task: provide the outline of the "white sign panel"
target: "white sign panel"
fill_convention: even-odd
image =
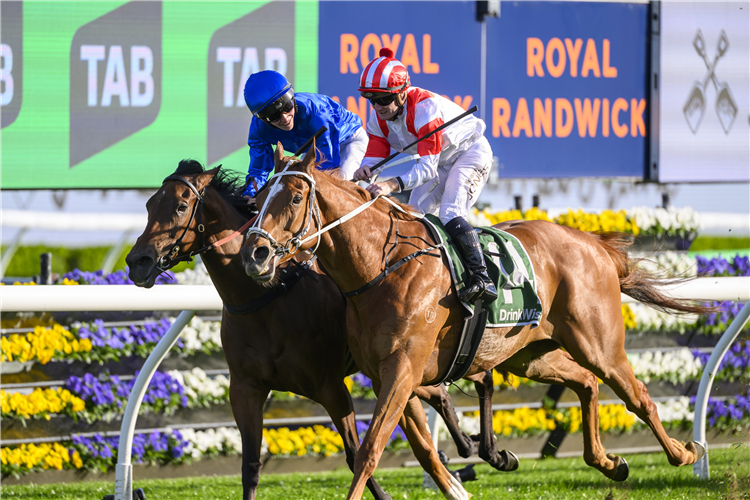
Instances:
[[[750,2],[661,2],[660,101],[659,182],[723,182],[750,181]]]

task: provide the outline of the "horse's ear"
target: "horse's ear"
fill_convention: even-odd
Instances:
[[[317,155],[316,142],[314,137],[312,143],[305,156],[301,164],[302,171],[308,172],[308,173],[312,171],[316,163],[316,157]]]
[[[275,153],[275,164],[278,164],[282,162],[285,155],[285,152],[283,146],[281,142],[277,142]]]
[[[217,175],[221,168],[221,164],[213,169],[205,171],[197,176],[195,180],[196,189],[201,190],[207,186],[216,175]]]

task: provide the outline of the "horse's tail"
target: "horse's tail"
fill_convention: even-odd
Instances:
[[[602,232],[600,233],[590,233],[605,250],[613,262],[617,270],[621,292],[630,297],[657,310],[669,313],[677,312],[703,314],[714,311],[714,307],[697,304],[692,300],[670,298],[658,289],[665,285],[687,282],[695,278],[679,278],[658,276],[637,266],[640,259],[632,259],[625,250],[634,242],[632,236],[623,233],[613,232]]]

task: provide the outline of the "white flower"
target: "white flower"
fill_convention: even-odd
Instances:
[[[692,353],[688,348],[666,351],[649,351],[642,353],[634,353],[628,354],[628,359],[633,369],[635,376],[643,382],[648,383],[653,378],[657,379],[664,378],[674,383],[684,382],[691,378],[695,378],[700,375],[702,366],[700,361]]]
[[[203,262],[196,264],[195,269],[187,269],[179,273],[175,273],[175,278],[179,284],[190,285],[211,285],[213,284]]]

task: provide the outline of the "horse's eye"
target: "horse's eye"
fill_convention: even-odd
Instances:
[[[299,195],[295,195],[292,201],[292,204],[297,205],[298,205],[301,203],[302,199],[303,198]]]
[[[177,213],[181,215],[185,213],[187,211],[188,205],[184,203],[183,203],[179,205],[177,209]]]

